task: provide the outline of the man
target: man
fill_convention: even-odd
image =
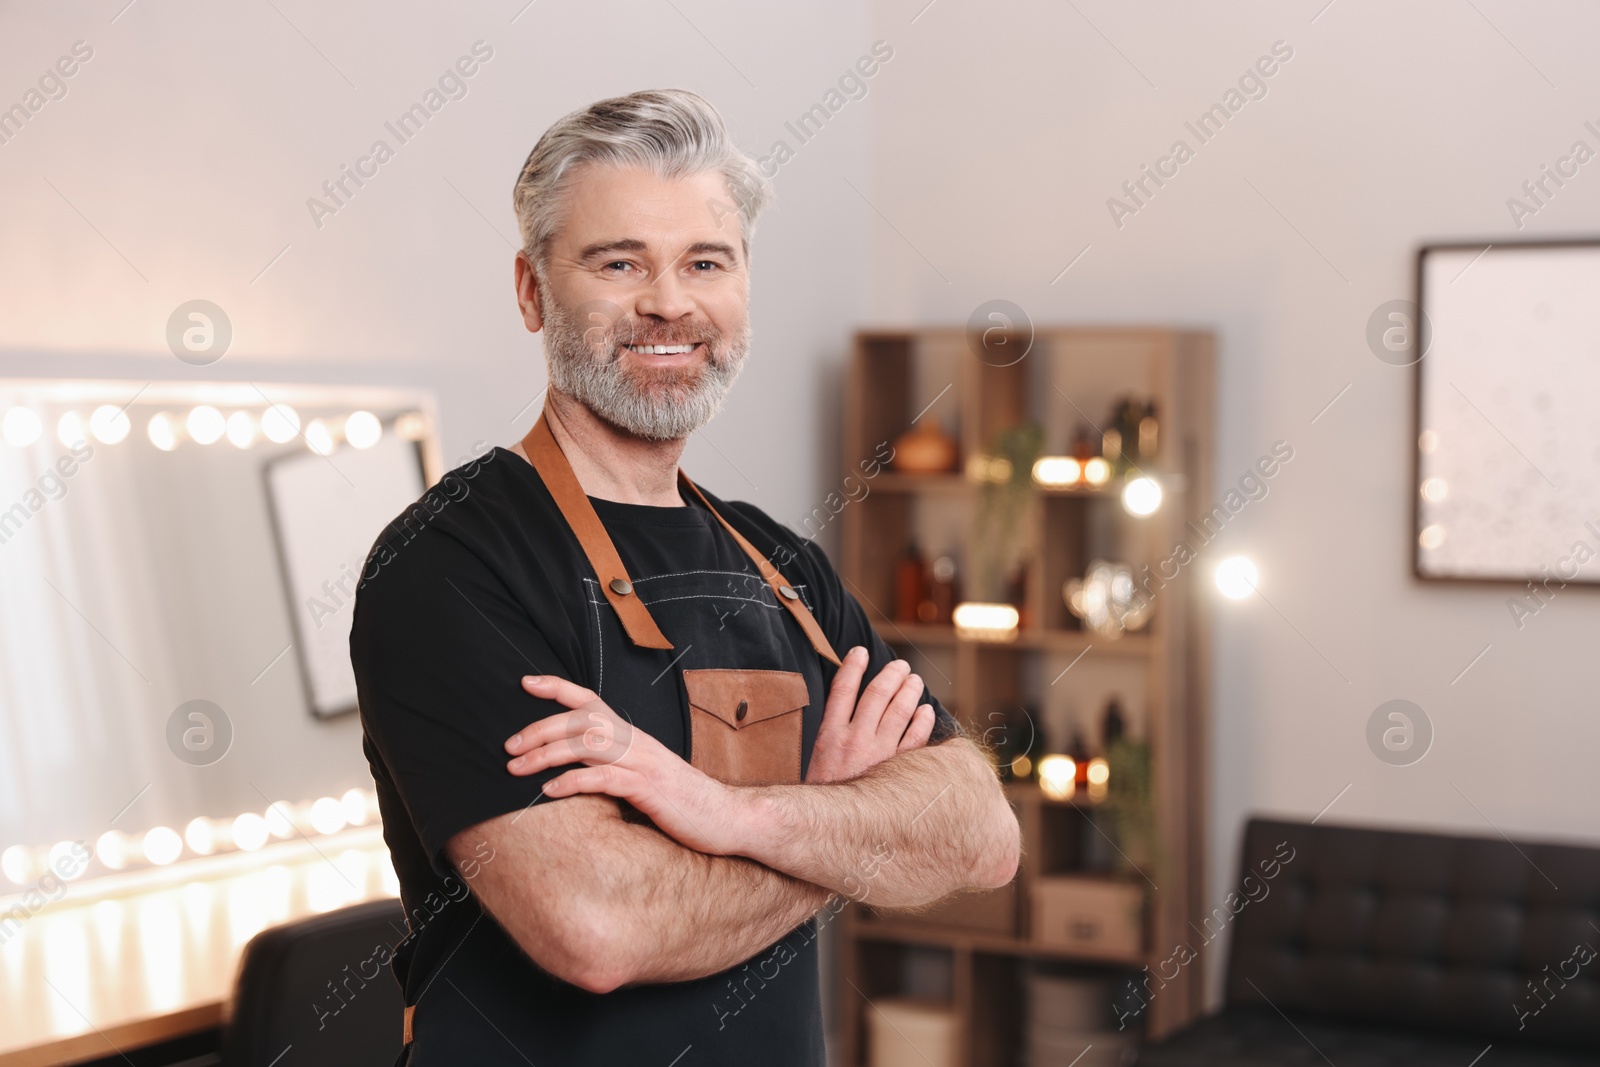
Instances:
[[[520,445],[497,449],[445,476],[446,499],[403,513],[377,541],[359,590],[351,637],[366,746],[411,930],[394,957],[408,1007],[406,1056],[412,1064],[824,1064],[816,934],[847,896],[890,908],[922,905],[964,888],[1003,886],[1016,872],[1019,831],[988,759],[881,639],[822,553],[753,506],[707,495],[677,468],[688,435],[713,416],[748,355],[748,237],[769,189],[751,161],[732,146],[717,111],[695,94],[671,89],[606,100],[561,119],[538,141],[514,189],[525,249],[515,257],[515,288],[527,329],[543,333],[550,385],[542,415]]]

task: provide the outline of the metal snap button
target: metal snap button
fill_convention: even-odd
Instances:
[[[610,588],[616,593],[620,595],[629,595],[632,591],[632,586],[627,580],[620,578],[613,578],[609,584]]]
[[[735,716],[737,721],[742,721],[746,718],[748,711],[748,700],[741,700],[737,706]]]
[[[795,600],[799,599],[799,593],[789,585],[782,585],[779,590],[784,597],[791,600]]]

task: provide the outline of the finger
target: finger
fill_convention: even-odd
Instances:
[[[505,749],[513,754],[529,751],[542,745],[595,732],[619,736],[625,734],[628,728],[624,722],[616,717],[603,702],[596,700],[569,711],[555,714],[531,723],[506,741]]]
[[[568,708],[575,708],[587,702],[598,699],[597,694],[590,690],[566,679],[551,675],[523,676],[522,685],[525,690],[533,695],[558,701]]]
[[[868,683],[859,701],[856,705],[852,723],[869,734],[876,731],[884,709],[910,672],[910,666],[905,660],[897,659],[886,666]]]
[[[888,704],[877,727],[877,733],[893,742],[901,737],[915,711],[924,689],[922,681],[916,673],[907,676]]]
[[[580,794],[605,794],[624,799],[632,800],[639,790],[642,779],[640,775],[611,766],[599,766],[574,769],[556,777],[543,785],[543,793],[553,797]]]
[[[848,723],[854,708],[862,677],[870,658],[864,646],[856,646],[847,653],[834,677],[819,730],[819,738],[826,734],[830,734]]]
[[[936,718],[932,704],[923,704],[917,708],[903,738],[897,747],[896,752],[900,753],[914,750],[925,745],[930,737]]]

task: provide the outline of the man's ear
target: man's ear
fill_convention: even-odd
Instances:
[[[524,251],[517,251],[514,263],[514,281],[517,299],[526,328],[531,332],[537,333],[542,329],[543,323],[542,309],[537,283],[536,270]]]

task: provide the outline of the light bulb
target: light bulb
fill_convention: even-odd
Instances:
[[[68,881],[74,880],[81,876],[85,868],[88,855],[86,850],[79,843],[71,841],[62,841],[54,845],[49,851],[47,859],[49,870],[62,879]]]
[[[1233,556],[1225,559],[1218,564],[1215,574],[1215,580],[1218,590],[1226,597],[1237,600],[1246,598],[1255,592],[1259,576],[1256,565],[1247,557]]]
[[[42,424],[37,414],[30,409],[21,407],[12,407],[0,421],[0,433],[7,443],[15,447],[26,447],[34,443],[42,434]]]
[[[127,437],[132,427],[131,420],[123,409],[116,406],[107,404],[96,408],[89,418],[89,430],[99,442],[109,445],[119,443]]]
[[[241,449],[249,448],[254,444],[257,432],[255,417],[248,411],[240,410],[232,413],[228,418],[226,424],[226,436],[230,443]]]
[[[254,851],[260,849],[266,842],[269,836],[268,824],[261,816],[252,812],[246,812],[236,817],[232,822],[231,833],[235,846],[244,851]]]
[[[173,830],[164,826],[157,826],[146,832],[143,841],[143,848],[146,860],[158,866],[164,866],[173,862],[181,855],[183,848],[183,839]]]
[[[1160,485],[1153,478],[1141,476],[1129,480],[1125,486],[1122,495],[1123,506],[1129,513],[1138,516],[1147,516],[1154,513],[1160,506],[1163,496]]]
[[[1090,485],[1097,486],[1103,485],[1109,480],[1112,471],[1110,463],[1102,457],[1092,457],[1083,463],[1083,477]]]
[[[119,870],[126,866],[128,854],[128,844],[126,836],[119,831],[111,830],[102,834],[96,841],[95,854],[102,864],[112,870]]]
[[[70,448],[78,444],[86,442],[89,436],[86,423],[81,414],[76,411],[68,411],[61,416],[57,425],[57,437],[61,444]]]
[[[1032,477],[1038,484],[1049,487],[1063,487],[1075,484],[1080,478],[1082,471],[1081,464],[1072,456],[1044,456],[1035,461],[1032,470]]]
[[[273,837],[280,839],[287,839],[295,833],[295,827],[291,817],[292,810],[289,803],[282,801],[272,803],[265,813],[264,818],[268,828]]]
[[[273,443],[281,444],[290,441],[299,434],[301,423],[298,413],[290,406],[283,404],[273,404],[264,411],[261,418],[261,429],[264,436]]]
[[[226,420],[218,409],[210,405],[200,405],[191,410],[185,424],[191,438],[201,445],[209,445],[221,438],[226,428]]]
[[[24,885],[30,880],[33,870],[32,856],[27,848],[21,845],[12,845],[0,853],[0,873],[4,873],[5,877],[15,884]]]
[[[344,828],[346,822],[340,802],[330,797],[323,797],[316,800],[311,806],[310,819],[312,826],[318,833],[326,835],[336,833]]]
[[[372,447],[382,438],[382,425],[376,416],[370,412],[363,410],[354,412],[346,418],[344,426],[344,438],[355,449],[362,450]]]
[[[1072,798],[1076,788],[1076,763],[1071,757],[1057,754],[1044,756],[1038,764],[1037,775],[1041,790],[1051,799],[1064,800]]]
[[[173,451],[179,443],[178,423],[170,413],[162,412],[151,417],[147,430],[149,438],[156,447],[163,451]]]
[[[344,793],[339,800],[346,822],[354,826],[364,825],[368,821],[369,813],[367,796],[361,789],[353,788]]]
[[[326,456],[333,452],[336,444],[332,430],[328,423],[323,418],[315,418],[305,427],[305,437],[308,445],[315,454]]]
[[[216,844],[214,830],[210,820],[204,817],[196,817],[185,827],[184,840],[192,851],[199,855],[210,855],[215,849]]]

